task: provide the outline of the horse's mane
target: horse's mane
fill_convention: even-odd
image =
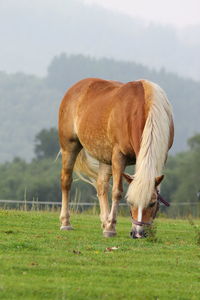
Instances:
[[[148,114],[143,132],[139,154],[136,161],[136,172],[134,176],[134,179],[129,186],[127,193],[127,201],[134,206],[142,208],[146,207],[151,199],[155,185],[155,178],[161,174],[166,158],[167,153],[169,146],[170,127],[172,119],[172,109],[164,92],[159,86],[151,82],[143,81],[145,96],[145,106],[149,109]]]

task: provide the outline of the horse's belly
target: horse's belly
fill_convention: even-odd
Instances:
[[[100,135],[94,132],[91,133],[87,132],[89,133],[80,134],[79,137],[80,142],[85,149],[87,150],[90,155],[99,161],[107,164],[111,164],[112,156],[112,146],[108,139],[105,136],[101,135]]]

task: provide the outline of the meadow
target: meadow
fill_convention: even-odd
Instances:
[[[78,300],[83,299],[172,299],[200,299],[200,244],[199,231],[186,220],[160,218],[156,220],[156,232],[147,239],[134,240],[129,237],[131,225],[129,217],[119,217],[117,227],[118,235],[113,238],[107,239],[102,236],[98,215],[72,214],[72,224],[76,230],[68,232],[63,232],[59,230],[58,212],[34,212],[0,210],[0,299],[51,299],[55,300],[70,299]],[[194,224],[200,225],[199,220],[194,220]]]

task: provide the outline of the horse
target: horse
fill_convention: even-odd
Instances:
[[[62,100],[59,111],[58,131],[62,157],[61,183],[62,193],[62,206],[60,216],[61,230],[71,230],[69,207],[69,194],[72,181],[72,170],[87,175],[92,183],[96,188],[100,206],[100,216],[104,237],[112,237],[116,235],[116,225],[118,205],[122,196],[123,188],[122,178],[126,178],[129,184],[126,196],[130,209],[133,222],[131,233],[132,238],[140,238],[145,237],[145,226],[152,224],[158,210],[162,198],[159,193],[161,182],[163,178],[162,171],[166,161],[168,152],[173,143],[174,131],[172,108],[163,89],[155,83],[143,79],[126,83],[96,78],[87,78],[78,82],[68,89]],[[113,179],[112,194],[112,204],[110,209],[107,197],[111,175]],[[127,165],[135,165],[135,175],[124,174]]]

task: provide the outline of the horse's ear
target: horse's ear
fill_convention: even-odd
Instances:
[[[126,173],[121,174],[123,175],[123,176],[129,184],[133,181],[133,176],[130,175]]]
[[[157,186],[161,183],[164,178],[164,175],[160,175],[162,176],[156,177],[155,182],[155,186]]]

